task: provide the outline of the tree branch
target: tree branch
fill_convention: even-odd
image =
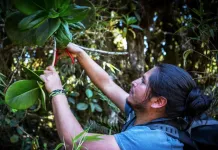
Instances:
[[[104,54],[115,55],[126,55],[129,53],[127,52],[111,52],[97,49],[89,48],[85,47],[75,44],[77,46],[87,51],[96,52]]]

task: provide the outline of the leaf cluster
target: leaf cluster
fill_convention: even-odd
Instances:
[[[72,39],[73,35],[70,31],[71,29],[75,31],[83,30],[85,27],[81,21],[85,19],[91,11],[95,11],[93,7],[91,8],[87,6],[80,6],[76,4],[69,0],[14,0],[15,7],[20,11],[16,12],[9,15],[6,20],[6,31],[9,38],[15,43],[23,45],[44,45],[47,40],[53,35],[57,40],[57,47],[62,48],[66,46]]]

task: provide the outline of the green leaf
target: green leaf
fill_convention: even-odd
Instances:
[[[93,96],[93,93],[91,89],[86,89],[86,91],[85,92],[87,97],[90,98]]]
[[[84,134],[87,134],[88,129],[84,130],[84,131],[80,133],[72,139],[72,143],[74,143],[78,141],[78,139],[79,139],[85,136]]]
[[[183,58],[184,60],[183,64],[184,62],[184,66],[186,66],[186,62],[188,55],[192,53],[194,51],[192,49],[188,49],[190,50],[186,50],[183,54]]]
[[[85,103],[78,103],[76,107],[77,107],[78,110],[83,111],[87,109],[88,107],[89,106]]]
[[[95,110],[99,112],[102,112],[102,108],[99,106],[101,105],[95,104]]]
[[[127,33],[127,28],[125,26],[123,29],[122,36],[125,37],[126,37]]]
[[[44,70],[35,70],[37,71],[32,71],[39,76],[43,74],[44,74]]]
[[[6,104],[10,106],[11,108],[18,109],[26,109],[30,107],[38,100],[40,92],[40,89],[37,83],[37,81],[31,80],[21,80],[12,84],[8,89],[5,96],[5,100]]]
[[[48,39],[48,38],[52,36],[55,31],[57,31],[57,30],[59,27],[61,23],[62,22],[58,19],[49,19],[44,22],[46,23],[43,23],[38,29],[37,27],[36,33],[36,37],[38,37],[36,41],[36,44],[39,45],[43,45]]]
[[[17,120],[13,119],[10,121],[10,127],[16,127],[17,126],[19,122]]]
[[[64,143],[59,143],[55,148],[55,150],[59,150],[63,145],[64,147]]]
[[[134,17],[128,17],[126,21],[127,26],[133,24],[137,22],[137,19]]]
[[[74,23],[82,20],[86,17],[87,14],[88,16],[88,11],[90,8],[86,6],[80,6],[75,4],[71,4],[68,8],[69,9],[63,10],[65,11],[60,12],[60,17],[66,17],[65,19],[75,18],[75,21],[77,17],[78,18],[77,20],[79,21],[72,22],[70,23]],[[84,15],[86,16],[83,16]]]
[[[74,97],[78,97],[80,94],[77,92],[71,92],[70,96]]]
[[[94,112],[95,110],[95,104],[91,102],[90,104],[91,110],[91,112]]]
[[[71,97],[66,98],[68,99],[68,103],[69,102],[74,105],[75,105],[75,100]]]
[[[91,27],[96,21],[95,19],[96,17],[96,13],[95,6],[88,0],[81,0],[83,1],[79,0],[77,0],[74,2],[78,5],[83,6],[88,6],[90,8],[88,12],[88,15],[81,21],[86,28],[87,29]]]
[[[8,36],[15,44],[24,45],[44,45],[44,44],[48,39],[48,38],[52,36],[55,31],[59,28],[61,21],[58,19],[48,19],[36,29],[21,31],[20,29],[19,31],[18,24],[25,16],[18,12],[13,13],[7,17],[5,25],[6,32]]]
[[[84,30],[85,28],[85,26],[80,22],[76,22],[78,23],[70,23],[69,26],[71,28],[73,28],[71,29],[75,31],[76,29],[76,31],[80,30]]]
[[[46,98],[44,90],[42,88],[43,84],[42,86],[41,84],[37,82],[39,86],[40,90],[40,98],[43,109],[46,110]]]
[[[21,135],[23,135],[24,132],[22,131],[24,130],[23,127],[18,126],[16,129],[18,134]]]
[[[27,15],[31,15],[32,14],[38,10],[44,10],[45,8],[44,0],[14,0],[15,7],[20,11],[25,14]]]
[[[63,11],[64,10],[69,7],[69,6],[71,2],[71,0],[54,0],[55,8],[55,9],[59,9],[60,11],[59,12]]]
[[[14,135],[10,137],[10,139],[11,143],[15,143],[19,141],[19,136],[14,134]]]
[[[99,134],[94,134],[96,135],[87,136],[84,138],[86,142],[89,142],[102,140],[103,139],[99,136],[103,136]]]
[[[33,14],[24,18],[19,22],[18,27],[20,30],[24,30],[33,29],[38,27],[47,19],[48,15],[49,14],[45,13],[45,11],[40,10],[38,11],[37,11]]]
[[[6,118],[5,117],[5,122],[9,125],[11,121],[10,119]]]
[[[50,9],[48,17],[51,18],[55,18],[59,17],[59,13],[53,9]]]
[[[67,22],[62,22],[58,30],[57,29],[57,34],[55,35],[57,43],[57,47],[60,48],[64,48],[66,47],[68,43],[72,41],[72,35],[69,29],[69,26]]]
[[[23,69],[27,76],[32,80],[40,81],[41,82],[45,82],[39,77],[41,76],[39,76],[33,71],[29,69],[24,66],[22,66]]]
[[[214,39],[215,34],[214,36],[214,30],[212,29],[208,30],[210,31],[210,36]]]
[[[140,27],[141,26],[135,25],[131,25],[129,26],[135,29],[137,29],[143,31],[145,30]]]

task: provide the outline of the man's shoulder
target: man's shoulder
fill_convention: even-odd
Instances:
[[[147,149],[152,148],[153,150],[153,146],[154,146],[162,150],[172,149],[170,148],[176,146],[179,148],[179,146],[182,150],[183,144],[176,139],[174,139],[166,134],[162,131],[157,129],[158,130],[151,130],[149,127],[145,126],[135,126],[125,131],[114,135],[118,145],[122,146],[124,143],[124,145],[128,145],[131,147],[133,147],[139,149]],[[133,145],[134,143],[134,147]]]

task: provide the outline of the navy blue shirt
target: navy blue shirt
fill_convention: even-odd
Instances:
[[[125,108],[125,112],[128,117],[126,123],[123,128],[122,132],[114,135],[115,138],[121,150],[181,150],[183,149],[183,145],[180,141],[169,136],[164,132],[158,129],[154,130],[152,130],[148,127],[145,125],[134,125],[135,118],[135,114],[132,108],[126,103]],[[151,122],[156,121],[161,119],[156,119]],[[160,118],[163,119],[165,118]]]

